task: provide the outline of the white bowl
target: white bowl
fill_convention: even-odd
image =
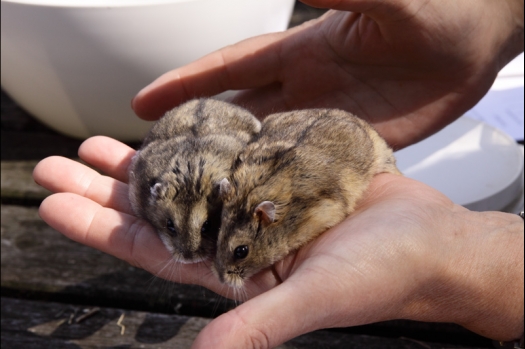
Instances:
[[[252,36],[286,29],[296,0],[57,0],[1,0],[1,87],[21,106],[38,119],[57,131],[78,138],[86,138],[93,135],[106,135],[124,141],[138,141],[152,125],[140,119],[131,110],[130,101],[138,91],[163,73],[188,63],[208,53]]]
[[[445,194],[454,202],[476,211],[497,211],[516,212],[516,203],[523,202],[523,185],[524,163],[523,151],[513,138],[501,131],[478,120],[463,116],[436,134],[416,144],[396,152],[397,163],[400,170],[406,176],[423,182]],[[522,203],[518,209],[523,209]]]

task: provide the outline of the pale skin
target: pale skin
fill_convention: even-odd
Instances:
[[[499,340],[513,340],[523,333],[524,255],[523,220],[516,215],[498,212],[472,212],[454,204],[442,194],[423,184],[400,176],[384,174],[377,176],[353,215],[308,245],[275,265],[276,274],[266,269],[246,283],[246,302],[211,322],[196,339],[193,348],[270,348],[298,335],[320,328],[350,326],[392,319],[454,322],[484,336]],[[473,106],[490,86],[498,70],[523,49],[523,0],[408,1],[308,0],[309,4],[337,9],[320,19],[286,32],[254,38],[224,49],[164,75],[140,92],[132,103],[137,115],[147,119],[156,119],[166,110],[194,96],[207,96],[231,89],[244,89],[233,99],[261,117],[272,111],[309,107],[343,108],[371,121],[392,146],[401,148],[435,132]],[[79,150],[80,158],[107,174],[102,175],[74,161],[58,157],[45,158],[34,170],[34,179],[41,185],[56,193],[41,203],[40,214],[47,223],[70,238],[106,252],[159,276],[178,282],[199,284],[225,296],[234,295],[213,276],[206,263],[175,265],[151,226],[132,215],[127,194],[127,168],[134,151],[120,142],[104,137],[94,137],[86,141]]]

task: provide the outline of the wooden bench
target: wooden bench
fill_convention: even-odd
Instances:
[[[32,170],[38,161],[50,155],[60,155],[75,159],[81,141],[58,134],[37,121],[16,105],[3,91],[1,97],[1,237],[1,285],[2,291],[1,314],[1,348],[188,348],[199,331],[213,318],[235,307],[234,303],[201,287],[172,283],[162,280],[113,257],[69,240],[43,222],[38,215],[38,205],[50,193],[34,183],[31,176]],[[390,321],[382,323],[343,329],[317,331],[301,336],[283,344],[280,348],[489,348],[492,342],[453,324],[432,324],[407,321]],[[298,24],[323,12],[298,4],[291,25]]]

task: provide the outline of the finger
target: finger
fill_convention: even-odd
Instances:
[[[185,283],[211,283],[215,280],[205,277],[210,271],[202,263],[187,264],[177,264],[166,249],[151,226],[144,221],[134,216],[112,209],[104,207],[93,201],[81,196],[71,193],[58,193],[50,196],[44,200],[39,209],[40,216],[49,225],[69,238],[80,243],[102,251],[125,261],[136,267],[142,268],[162,278]]]
[[[218,317],[202,330],[193,344],[192,349],[217,348],[244,348],[272,348],[286,341],[304,333],[318,329],[322,316],[315,316],[319,309],[313,304],[319,304],[318,300],[314,300],[312,295],[308,291],[312,285],[301,285],[290,283],[284,283],[250,300],[231,311]]]
[[[249,89],[239,92],[227,101],[245,108],[261,120],[268,115],[289,110],[289,107],[284,99],[281,83],[272,83],[272,84],[259,88]]]
[[[289,31],[282,33],[273,33],[248,39],[234,45],[223,48],[181,68],[171,71],[163,75],[139,92],[132,102],[132,106],[136,114],[143,119],[150,120],[157,119],[170,109],[191,98],[203,96],[211,96],[227,90],[237,90],[264,86],[279,80],[280,66],[279,52],[283,39],[293,33]]]
[[[132,209],[128,197],[128,185],[112,178],[100,174],[94,170],[78,162],[63,157],[53,156],[40,161],[35,168],[33,172],[33,177],[36,183],[53,192],[70,192],[87,198],[102,206],[106,207],[132,215]]]
[[[123,143],[111,138],[103,136],[95,136],[88,139],[81,144],[78,153],[80,158],[89,164],[101,170],[108,175],[122,182],[127,183],[128,181],[128,168],[131,162],[131,158],[135,155],[136,151]]]
[[[136,217],[113,209],[107,208],[87,198],[71,193],[58,193],[50,196],[43,201],[39,209],[39,213],[42,219],[52,227],[73,240],[83,244],[103,251],[128,262],[133,265],[141,267],[149,263],[144,263],[146,250],[159,252],[147,256],[147,259],[158,258],[165,260],[169,258],[168,252],[162,247],[161,243],[142,221]]]

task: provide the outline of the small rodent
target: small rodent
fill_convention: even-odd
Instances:
[[[132,160],[129,173],[129,196],[132,207],[136,215],[146,220],[155,227],[163,243],[177,261],[185,263],[193,263],[214,257],[222,204],[218,196],[220,180],[230,175],[235,160],[246,145],[261,128],[260,122],[247,110],[226,102],[210,99],[194,99],[166,113],[152,128],[146,136],[142,145]]]
[[[347,112],[334,109],[311,109],[269,115],[262,123],[262,130],[240,155],[231,176],[222,180],[220,184],[220,194],[223,199],[222,221],[217,244],[217,252],[213,268],[220,281],[234,287],[242,287],[245,280],[257,272],[283,258],[292,251],[299,248],[341,221],[355,209],[356,202],[360,199],[374,175],[383,172],[401,174],[397,168],[392,150],[370,124]]]

